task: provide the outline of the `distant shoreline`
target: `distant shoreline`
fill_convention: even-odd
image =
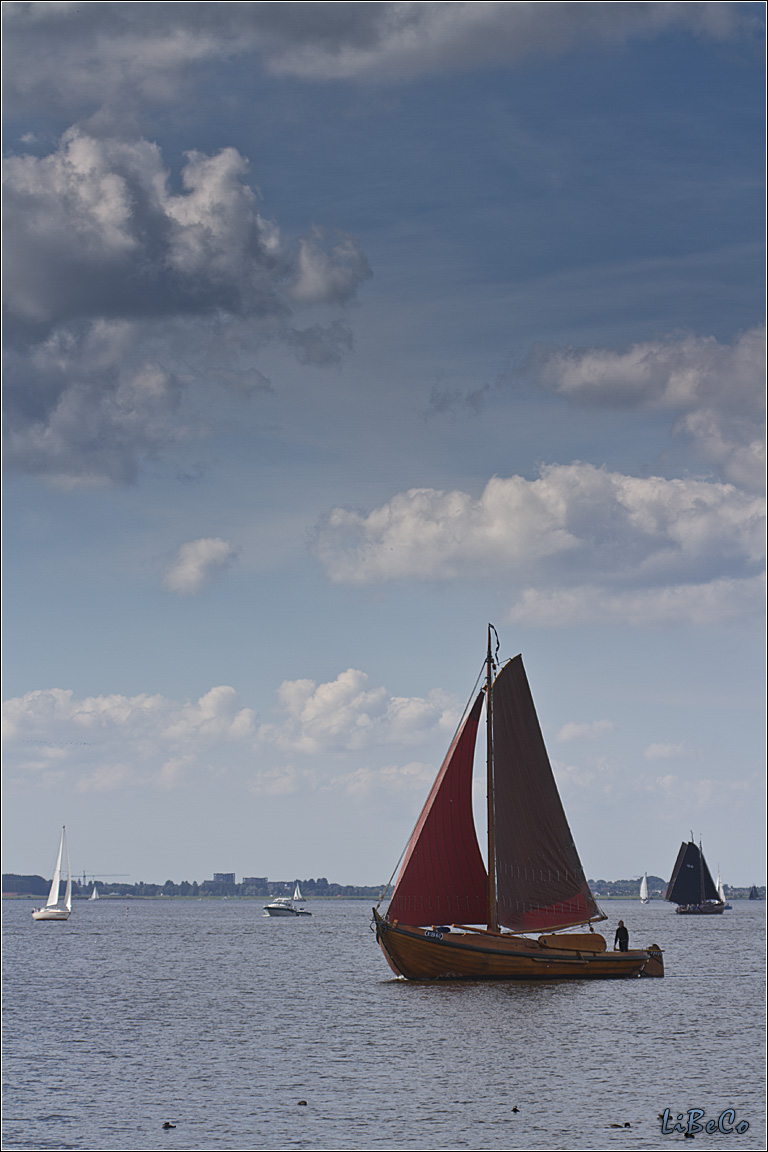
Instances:
[[[240,901],[258,903],[271,898],[267,896],[244,896],[234,895],[230,896],[208,895],[171,895],[159,894],[153,895],[113,894],[99,895],[99,902],[142,901],[182,901],[186,902],[215,901]],[[380,896],[352,896],[339,895],[302,899],[301,903],[325,902],[333,902],[341,900],[352,900],[366,903],[372,900],[378,900]],[[34,894],[24,893],[2,892],[2,900],[23,900],[39,902],[42,897]],[[73,894],[73,902],[90,902],[90,896]]]
[[[210,895],[172,895],[158,894],[152,895],[106,894],[99,897],[99,902],[144,901],[178,901],[187,902],[236,901],[257,903],[270,898],[265,896],[244,896],[234,895],[230,896]],[[367,903],[373,900],[378,900],[379,896],[356,896],[336,895],[334,896],[318,896],[305,899],[301,903],[334,902],[343,900]],[[10,901],[24,901],[39,902],[40,896],[27,893],[2,892],[2,899]],[[614,896],[595,897],[601,902],[619,901],[624,902],[640,902],[639,896],[622,895]],[[727,900],[749,901],[748,891],[745,895],[729,895]],[[90,902],[89,895],[73,895],[73,902]],[[648,903],[663,904],[669,903],[662,898],[655,898]],[[765,902],[765,897],[761,896],[758,902]]]

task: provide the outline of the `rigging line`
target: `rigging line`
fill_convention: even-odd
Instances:
[[[471,707],[475,701],[479,683],[484,674],[485,666],[484,661],[464,709],[449,746],[449,750],[453,746]],[[421,815],[420,811],[412,830],[403,848],[393,871],[379,898],[376,908],[377,911],[391,886],[400,866],[406,851],[411,841]]]

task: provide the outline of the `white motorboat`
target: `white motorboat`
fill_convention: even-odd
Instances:
[[[298,904],[303,903],[303,899],[298,881],[297,880],[292,898],[286,897],[277,897],[264,907],[265,914],[274,917],[307,916],[312,916],[311,912],[303,908],[297,907]]]

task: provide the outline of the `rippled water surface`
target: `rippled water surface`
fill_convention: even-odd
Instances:
[[[665,951],[667,978],[604,982],[410,984],[393,978],[368,927],[370,908],[361,902],[313,901],[311,919],[268,919],[259,902],[166,900],[78,902],[68,923],[33,923],[26,901],[5,901],[5,1149],[648,1149],[681,1143],[683,1134],[662,1135],[658,1113],[701,1108],[707,1121],[730,1108],[751,1126],[742,1135],[697,1134],[698,1148],[764,1148],[764,904],[739,901],[721,917],[680,917],[665,903],[607,902],[609,936],[621,916],[629,926],[633,947],[657,941]]]

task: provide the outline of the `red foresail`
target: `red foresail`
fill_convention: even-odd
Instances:
[[[475,743],[483,699],[481,693],[454,740],[430,792],[410,841],[388,910],[388,919],[414,925],[464,923],[477,924],[487,922],[487,875],[477,841],[472,811],[472,773]]]
[[[550,764],[520,655],[504,666],[493,685],[493,733],[497,893],[499,923],[517,932],[545,931],[602,918],[589,889],[565,815]]]

